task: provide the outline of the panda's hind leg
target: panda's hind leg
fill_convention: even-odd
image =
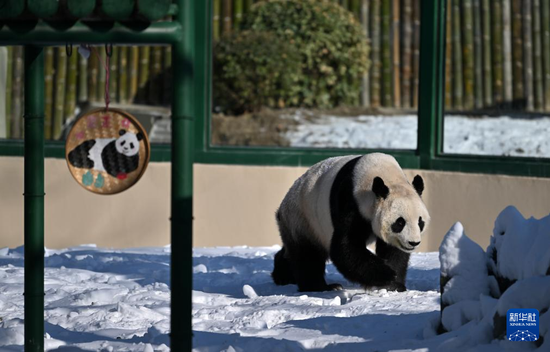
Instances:
[[[399,249],[386,243],[379,238],[377,238],[376,245],[376,252],[377,256],[383,259],[390,267],[396,271],[396,279],[386,287],[389,290],[401,292],[406,291],[405,283],[410,254],[402,251]]]
[[[278,252],[277,252],[274,258],[274,267],[273,271],[271,275],[275,284],[277,285],[281,285],[296,284],[292,268],[292,264],[288,257],[288,254],[284,247]]]
[[[325,280],[325,268],[328,257],[328,253],[320,246],[304,239],[292,246],[290,255],[294,277],[298,286],[298,291],[303,292],[319,292],[326,291],[341,290],[342,286],[338,284],[334,284],[328,285]]]
[[[321,246],[308,238],[312,238],[311,233],[306,232],[307,230],[303,228],[296,228],[288,225],[280,211],[278,211],[276,217],[281,237],[283,244],[283,248],[275,255],[274,262],[274,269],[271,276],[277,285],[297,284],[300,292],[314,292],[335,290],[342,289],[342,286],[338,284],[328,285],[325,280],[325,265],[328,258],[328,252]]]

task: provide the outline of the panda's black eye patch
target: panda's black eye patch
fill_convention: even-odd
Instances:
[[[133,141],[131,144],[130,142],[130,146],[132,150],[134,147]]]
[[[418,224],[421,232],[423,231],[425,224],[425,223],[422,219],[422,217],[419,217],[419,219]]]
[[[125,146],[124,145],[126,142],[127,141],[122,141],[121,144],[121,146]]]
[[[399,233],[402,231],[406,224],[406,221],[401,217],[399,217],[391,226],[392,231],[395,233]]]

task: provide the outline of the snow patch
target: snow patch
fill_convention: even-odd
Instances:
[[[451,304],[465,300],[479,300],[480,294],[489,295],[489,287],[485,253],[479,245],[466,236],[462,223],[458,222],[453,225],[444,238],[440,247],[439,255],[441,266],[441,275],[449,280],[444,289],[442,297],[443,303],[447,304]]]

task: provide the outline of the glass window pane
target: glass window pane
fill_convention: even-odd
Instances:
[[[470,154],[512,156],[550,157],[550,48],[550,2],[538,0],[524,1],[509,0],[497,1],[465,0],[449,0],[448,4],[447,23],[444,140],[443,152],[454,154]]]
[[[76,44],[72,51],[62,47],[48,47],[44,49],[45,99],[44,124],[46,140],[64,140],[75,120],[90,110],[105,107],[105,91],[109,91],[110,107],[125,110],[136,117],[148,133],[151,143],[170,143],[170,110],[172,83],[171,76],[171,46],[115,46],[108,61],[104,46],[94,47],[88,59],[80,55]],[[0,75],[0,87],[5,86],[0,92],[5,100],[5,109],[0,110],[0,139],[21,139],[24,135],[23,115],[24,111],[24,88],[23,46],[0,47],[0,73],[4,70],[4,78]],[[109,61],[109,84],[105,67]]]
[[[260,5],[255,6],[251,13],[245,5],[242,18],[236,16],[228,1],[214,0],[213,29],[214,39],[213,112],[211,124],[211,144],[219,146],[268,146],[330,148],[366,148],[417,149],[417,110],[420,26],[420,0],[334,1],[331,6],[338,6],[337,15],[341,9],[343,18],[332,28],[320,34],[306,25],[293,30],[288,16],[266,16],[262,21]],[[367,72],[358,75],[330,74],[335,72],[358,69],[338,63],[353,62],[353,52],[358,48],[346,41],[334,54],[330,34],[342,35],[340,26],[350,32],[357,27],[363,44],[367,44],[368,52],[359,66],[369,63]],[[293,61],[279,65],[268,61],[269,57],[283,51],[301,64],[296,68]],[[281,76],[291,71],[297,77],[295,83],[288,85]],[[282,83],[270,92],[270,79]],[[345,16],[352,16],[353,26],[346,22]],[[319,60],[317,65],[310,65],[308,59]],[[260,60],[268,52],[267,64]],[[287,46],[288,42],[296,44],[297,48]],[[310,57],[307,50],[317,50]],[[332,81],[328,82],[327,77],[337,77]],[[279,33],[289,33],[289,39]],[[277,44],[281,37],[285,43]],[[333,58],[323,62],[325,56]],[[272,71],[282,75],[273,76]]]

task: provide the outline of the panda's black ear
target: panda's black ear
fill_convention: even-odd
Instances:
[[[389,194],[389,188],[385,185],[383,180],[379,177],[375,177],[373,181],[372,190],[375,195],[379,198],[381,198],[386,199]]]
[[[412,184],[414,188],[420,197],[422,195],[424,188],[424,183],[422,178],[420,175],[416,175],[413,180]]]
[[[137,140],[140,141],[142,140],[144,136],[143,135],[141,132],[138,132],[136,135]]]
[[[121,136],[125,134],[126,132],[126,130],[122,129],[120,130],[119,131],[119,135]]]

